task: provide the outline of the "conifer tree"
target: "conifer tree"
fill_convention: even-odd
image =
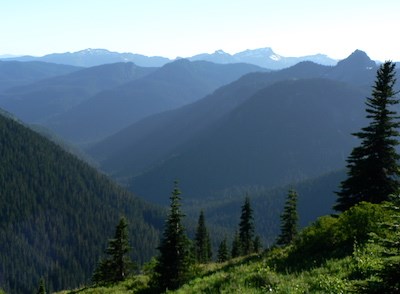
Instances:
[[[297,193],[294,189],[290,189],[285,203],[284,210],[281,216],[281,232],[277,240],[277,245],[286,245],[292,242],[292,240],[296,237],[297,233],[298,214],[297,211]]]
[[[239,237],[241,250],[241,254],[247,255],[253,252],[254,224],[253,215],[253,211],[250,204],[250,200],[248,196],[246,196],[245,201],[243,205],[240,219],[239,230]]]
[[[217,261],[221,263],[227,261],[229,259],[229,255],[228,250],[226,236],[221,242],[218,249]]]
[[[171,201],[169,214],[166,223],[161,243],[159,247],[160,254],[158,257],[157,264],[155,268],[155,280],[159,291],[172,290],[178,288],[188,280],[191,274],[191,268],[192,262],[190,248],[190,243],[181,220],[185,216],[181,211],[180,196],[181,192],[178,188],[178,184],[175,180],[173,192],[170,198]]]
[[[39,286],[38,290],[37,290],[36,294],[46,294],[46,291],[44,279],[40,279]],[[1,289],[0,292],[1,294]]]
[[[235,232],[234,238],[232,242],[231,255],[232,258],[238,257],[242,255],[242,251],[240,239],[238,232]]]
[[[205,223],[204,212],[202,211],[201,210],[196,231],[195,240],[195,250],[196,258],[197,262],[202,263],[206,263],[210,261],[212,256],[212,251],[210,237],[207,229]]]
[[[129,244],[128,229],[128,225],[125,217],[122,217],[117,225],[114,238],[109,240],[108,248],[106,250],[106,254],[110,256],[105,259],[101,260],[93,275],[92,279],[94,283],[103,284],[111,283],[125,280],[129,274],[133,266],[132,262],[128,256],[128,254],[131,249]]]
[[[371,120],[369,125],[353,135],[361,139],[361,145],[354,148],[347,160],[348,178],[341,183],[341,190],[337,193],[338,197],[337,202],[334,208],[339,211],[344,211],[362,201],[374,203],[379,203],[383,201],[389,200],[389,195],[396,193],[398,189],[400,170],[398,162],[400,158],[396,152],[395,148],[399,143],[396,137],[400,136],[397,129],[400,125],[395,111],[389,108],[400,101],[395,98],[395,94],[394,86],[396,81],[395,76],[395,64],[389,61],[380,66],[372,92],[372,98],[367,98],[366,105],[367,118]]]

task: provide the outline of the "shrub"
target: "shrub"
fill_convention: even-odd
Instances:
[[[380,229],[379,223],[383,222],[387,217],[384,209],[382,205],[363,202],[361,203],[351,208],[338,216],[325,216],[318,218],[316,222],[303,230],[294,241],[293,247],[290,251],[287,261],[286,267],[303,267],[316,266],[326,259],[347,256],[352,254],[354,241],[361,246],[367,242],[370,238],[370,233],[378,233]]]

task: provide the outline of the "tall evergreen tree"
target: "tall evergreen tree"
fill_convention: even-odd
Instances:
[[[114,238],[109,240],[109,244],[106,252],[109,256],[109,258],[101,260],[93,275],[93,282],[101,284],[122,281],[126,279],[132,268],[133,264],[128,255],[131,248],[129,244],[128,229],[128,225],[125,217],[122,217],[117,225]]]
[[[37,289],[36,294],[46,294],[46,291],[44,279],[40,279],[38,290]],[[1,290],[0,288],[0,292],[1,294]]]
[[[290,189],[285,203],[284,210],[281,216],[281,232],[277,240],[277,245],[286,245],[292,242],[292,240],[296,237],[297,233],[298,218],[297,207],[297,200],[298,196],[296,191],[294,189]]]
[[[229,255],[228,250],[226,236],[221,242],[218,249],[217,260],[219,262],[224,262],[228,260],[229,259]]]
[[[242,251],[240,239],[238,232],[235,232],[235,234],[232,242],[231,255],[232,258],[238,257],[242,255]]]
[[[209,233],[206,227],[205,222],[204,212],[202,211],[201,211],[199,216],[198,223],[196,231],[195,240],[195,248],[196,258],[197,262],[202,263],[206,263],[210,261],[212,256],[212,251],[210,237]]]
[[[181,192],[178,188],[178,183],[175,181],[171,197],[170,210],[166,223],[161,243],[159,247],[160,254],[158,257],[157,264],[155,268],[155,281],[160,292],[161,291],[177,289],[189,279],[191,272],[191,268],[192,262],[190,248],[190,242],[186,234],[182,223],[182,219],[185,215],[181,211],[180,196]]]
[[[246,196],[245,201],[243,205],[240,219],[239,230],[239,237],[241,248],[241,252],[244,256],[253,252],[254,228],[253,211],[250,204],[250,200],[248,196]]]
[[[369,125],[353,135],[361,139],[361,145],[354,148],[351,154],[347,160],[348,176],[341,184],[341,190],[337,193],[338,197],[337,202],[334,208],[339,211],[344,211],[362,201],[374,203],[379,203],[389,199],[389,195],[393,194],[398,190],[399,182],[400,168],[398,162],[400,158],[396,152],[395,148],[399,143],[396,137],[400,136],[397,129],[400,125],[395,111],[389,107],[400,102],[395,98],[395,94],[394,86],[396,81],[395,76],[395,64],[389,61],[380,66],[372,93],[372,98],[367,98],[366,105],[367,118],[372,120]]]

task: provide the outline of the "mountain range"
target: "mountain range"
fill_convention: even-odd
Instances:
[[[7,59],[4,61],[0,60],[0,92],[8,88],[25,85],[36,82],[40,80],[70,73],[82,68],[68,65],[61,65],[37,61],[27,62],[10,61]]]
[[[60,114],[83,102],[99,92],[115,87],[142,77],[156,70],[156,68],[147,68],[139,67],[131,63],[116,63],[88,68],[82,68],[66,74],[59,74],[53,77],[45,78],[32,82],[27,85],[9,88],[0,93],[0,103],[2,107],[15,115],[22,120],[28,123],[42,123],[52,117]],[[25,62],[21,62],[17,65],[23,64],[24,66]],[[57,66],[62,68],[64,66]]]
[[[140,54],[112,52],[104,49],[86,49],[77,52],[55,53],[40,57],[28,56],[10,57],[5,60],[30,61],[40,61],[78,66],[89,67],[108,63],[125,62],[132,62],[139,66],[148,67],[160,67],[174,60],[168,58],[156,56],[149,57]],[[247,63],[270,69],[280,69],[288,67],[302,61],[311,61],[325,65],[335,65],[337,61],[325,55],[320,54],[298,57],[287,57],[274,53],[272,48],[263,48],[243,51],[232,55],[221,50],[218,50],[211,54],[205,53],[185,58],[193,61],[200,60],[223,64],[232,63]]]
[[[149,117],[125,129],[88,150],[91,156],[98,160],[102,169],[147,199],[160,202],[160,191],[175,178],[181,179],[183,188],[192,199],[206,197],[216,191],[235,186],[262,185],[270,188],[299,181],[344,167],[346,157],[356,142],[351,135],[364,124],[364,100],[370,90],[377,67],[363,51],[356,51],[333,67],[304,62],[290,68],[274,72],[249,74],[194,103],[175,110]]]
[[[92,49],[88,48],[77,52],[53,53],[41,57],[29,56],[10,57],[4,60],[27,61],[40,61],[59,64],[64,64],[85,67],[89,67],[112,63],[125,62],[132,62],[139,66],[152,67],[160,67],[171,61],[170,59],[162,57],[149,57],[141,54],[125,53],[112,52],[104,49]]]
[[[75,287],[87,282],[120,216],[125,215],[129,221],[133,260],[141,263],[154,256],[165,211],[143,199],[160,204],[167,204],[172,181],[178,179],[184,196],[183,206],[188,215],[192,234],[194,218],[201,207],[205,209],[208,223],[217,243],[225,236],[231,236],[236,228],[240,206],[245,195],[249,195],[254,203],[255,218],[261,222],[257,230],[263,237],[264,244],[271,244],[279,229],[279,218],[287,191],[292,186],[299,191],[300,224],[304,225],[323,214],[330,213],[335,197],[333,192],[344,176],[345,160],[358,141],[350,135],[366,125],[364,100],[370,93],[378,66],[364,52],[357,50],[333,66],[304,61],[283,69],[272,71],[249,63],[220,64],[202,60],[179,59],[159,67],[145,67],[126,62],[99,65],[86,68],[38,61],[0,61],[0,74],[0,111],[0,210],[0,286],[12,293],[30,293],[41,277],[45,277],[50,290]],[[51,132],[81,147],[99,165],[99,172],[19,122],[36,123],[38,129],[52,137]],[[268,53],[272,60],[281,58],[265,49],[260,55],[264,60]],[[108,175],[135,193],[128,192],[113,182]],[[229,59],[223,52],[217,52],[221,57]]]
[[[277,70],[289,67],[303,61],[310,61],[324,65],[336,65],[337,60],[330,58],[326,55],[320,54],[298,57],[285,57],[275,53],[271,48],[259,48],[261,49],[247,50],[232,55],[221,50],[218,50],[211,54],[203,53],[205,54],[198,54],[187,59],[192,60],[203,60],[212,62],[225,64],[226,63],[237,63],[241,62],[246,63],[253,64],[270,69]]]
[[[167,64],[160,68],[147,68],[139,67],[131,63],[118,63],[88,68],[66,75],[40,81],[27,86],[8,89],[0,94],[0,107],[14,114],[24,122],[40,124],[50,129],[68,141],[78,144],[87,144],[101,139],[149,115],[175,108],[196,101],[216,89],[237,79],[246,73],[266,70],[255,65],[243,64],[218,64],[202,61],[192,62],[182,59]]]

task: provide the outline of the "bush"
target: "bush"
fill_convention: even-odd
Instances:
[[[380,223],[387,219],[383,205],[362,202],[338,216],[324,216],[317,219],[317,221],[302,231],[295,240],[291,249],[286,263],[286,267],[307,267],[320,265],[325,260],[331,258],[335,258],[347,256],[352,254],[354,242],[361,246],[367,242],[370,238],[370,233],[378,233],[380,230]]]
[[[330,251],[335,248],[337,244],[336,235],[337,235],[336,231],[337,229],[338,219],[331,216],[323,216],[318,219],[314,224],[304,229],[296,240],[294,244],[295,250],[303,253],[313,255],[317,252],[323,252]]]
[[[374,204],[367,202],[361,202],[361,203],[353,207],[339,216],[339,219],[336,238],[339,240],[342,245],[347,245],[347,249],[352,251],[354,240],[357,240],[357,244],[365,244],[370,238],[370,233],[379,233],[381,226],[379,225],[387,219],[384,207],[379,204]]]

